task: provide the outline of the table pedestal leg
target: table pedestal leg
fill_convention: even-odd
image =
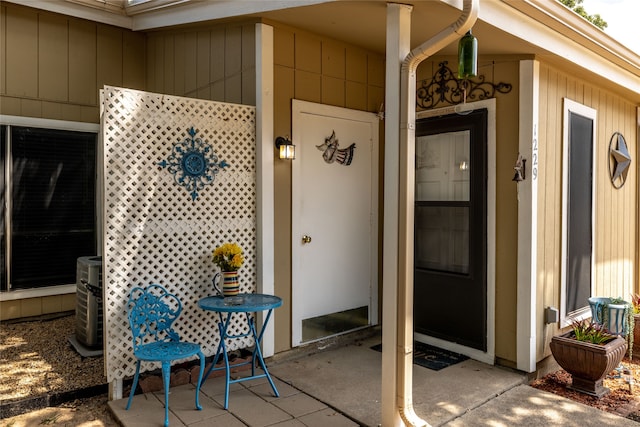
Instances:
[[[257,333],[254,320],[249,313],[245,313],[250,330],[248,333],[237,335],[229,335],[227,333],[232,313],[227,313],[226,318],[219,312],[220,321],[218,324],[220,335],[220,341],[215,356],[211,365],[202,379],[202,385],[213,370],[225,369],[225,388],[224,409],[228,409],[229,391],[230,384],[254,379],[266,377],[273,391],[275,397],[280,397],[277,389],[269,373],[263,358],[262,352],[260,346],[265,330],[273,310],[269,309],[259,334]],[[254,339],[255,345],[251,362],[242,362],[233,366],[240,366],[251,363],[252,367],[251,376],[240,378],[233,380],[230,379],[230,367],[225,341],[226,339],[246,337],[251,335]],[[214,368],[220,357],[221,354],[225,364],[224,368]],[[256,362],[258,362],[265,373],[256,375],[255,369]]]
[[[224,409],[228,409],[228,400],[230,377],[230,369],[227,351],[226,349],[225,340],[228,337],[227,334],[228,325],[231,317],[231,312],[227,315],[226,320],[221,313],[218,313],[220,318],[218,325],[220,336],[220,341],[214,358],[209,368],[203,377],[202,382],[203,385],[209,375],[214,370],[221,369],[223,368],[215,368],[221,354],[223,356],[225,373],[225,394]]]
[[[263,358],[260,346],[265,330],[273,310],[269,310],[262,326],[261,330],[259,334],[256,333],[255,324],[253,320],[249,318],[249,314],[247,312],[247,319],[256,344],[252,357],[252,376],[256,377],[255,373],[256,355],[260,364],[260,365],[264,372],[264,376],[268,379],[270,385],[274,393],[275,397],[279,397],[279,394],[273,381],[269,373]]]

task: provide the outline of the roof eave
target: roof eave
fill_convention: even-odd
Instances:
[[[640,97],[640,55],[622,44],[597,27],[556,1],[542,0],[523,0],[515,1],[503,0],[499,2],[486,2],[481,9],[481,19],[495,25],[504,27],[505,23],[502,19],[507,7],[532,19],[523,19],[514,31],[516,36],[525,39],[548,52],[602,77],[633,92]]]

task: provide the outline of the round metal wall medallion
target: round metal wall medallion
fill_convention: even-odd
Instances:
[[[201,138],[196,137],[197,131],[192,127],[188,129],[189,137],[182,141],[179,141],[173,144],[172,151],[168,159],[162,161],[157,164],[163,168],[166,168],[174,177],[175,182],[188,190],[191,196],[192,200],[196,200],[200,191],[207,185],[212,184],[219,171],[230,165],[224,160],[220,161],[218,157],[213,151],[213,147],[205,142]]]

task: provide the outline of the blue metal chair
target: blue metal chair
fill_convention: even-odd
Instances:
[[[178,297],[170,293],[160,285],[152,284],[146,288],[136,287],[131,290],[127,306],[128,312],[128,318],[133,337],[133,351],[136,358],[136,370],[126,410],[129,410],[138,383],[141,361],[151,361],[161,362],[165,402],[165,427],[169,426],[169,405],[168,396],[170,380],[170,370],[172,361],[183,359],[198,355],[200,359],[200,368],[195,397],[195,405],[198,410],[202,409],[198,399],[204,371],[205,357],[199,344],[181,341],[179,335],[172,328],[173,323],[179,316],[182,310],[182,305]]]

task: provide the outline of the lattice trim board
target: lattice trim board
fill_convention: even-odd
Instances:
[[[130,289],[136,286],[159,283],[178,296],[183,304],[183,311],[175,326],[183,339],[200,343],[207,357],[213,354],[219,342],[216,314],[198,309],[197,300],[213,293],[211,282],[217,268],[212,261],[211,254],[215,247],[225,242],[236,242],[244,249],[246,259],[239,276],[241,292],[253,292],[256,288],[256,181],[255,158],[255,107],[157,94],[107,86],[102,90],[103,208],[104,239],[103,258],[105,368],[108,382],[134,375],[135,369],[130,332],[126,315],[126,303]],[[230,165],[219,170],[211,183],[198,190],[196,199],[161,162],[169,158],[175,144],[188,139],[191,128],[196,135],[222,160]],[[232,320],[230,334],[248,333],[248,328],[237,315]],[[230,350],[254,345],[251,339],[245,338],[231,343]],[[160,365],[143,364],[143,370],[155,369]],[[193,169],[197,170],[199,164],[196,158]]]

